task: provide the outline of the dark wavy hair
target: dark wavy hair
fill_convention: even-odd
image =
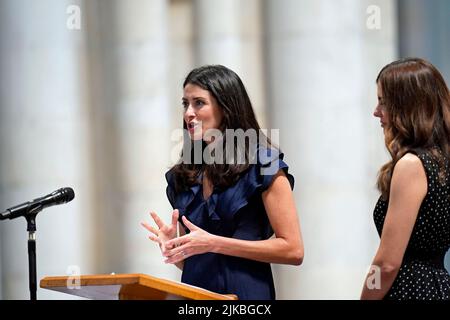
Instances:
[[[237,74],[233,71],[221,65],[205,65],[192,70],[187,76],[183,84],[183,88],[190,84],[198,86],[203,89],[209,91],[211,95],[215,98],[223,114],[222,121],[218,129],[222,132],[223,148],[224,155],[227,144],[225,130],[230,129],[241,129],[245,131],[250,129],[254,129],[258,135],[258,139],[257,144],[269,147],[273,144],[266,135],[260,133],[260,127],[257,120],[249,97],[243,83]],[[254,155],[250,154],[250,145],[246,140],[245,147],[245,163],[237,163],[236,158],[233,164],[225,161],[222,165],[218,163],[206,164],[203,161],[201,164],[189,163],[182,161],[185,157],[182,151],[180,161],[170,169],[174,173],[175,179],[175,187],[178,192],[183,191],[196,184],[202,183],[198,179],[201,172],[205,173],[215,187],[220,188],[226,188],[237,182],[243,172],[245,172],[250,166],[250,160],[254,159]],[[196,142],[192,143],[188,134],[184,134],[184,145],[189,144],[191,160],[194,156],[194,147]],[[201,140],[202,150],[207,147],[205,142]],[[188,129],[183,119],[183,129]],[[237,146],[235,146],[233,151],[237,152]]]
[[[408,152],[419,149],[430,151],[436,158],[442,167],[442,156],[448,157],[450,153],[450,94],[444,79],[437,69],[431,63],[419,58],[407,58],[390,63],[383,68],[377,77],[376,82],[381,88],[389,122],[385,129],[385,144],[392,158],[389,162],[383,165],[379,172],[377,185],[384,199],[388,199],[393,169],[398,160]]]

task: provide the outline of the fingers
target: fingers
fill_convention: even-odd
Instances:
[[[142,222],[141,225],[156,236],[158,236],[158,230],[157,230],[153,227],[147,223],[146,222]]]
[[[171,248],[173,249],[168,249],[166,245],[166,249],[163,254],[164,256],[169,258],[173,256],[175,256],[183,252],[184,253],[188,252],[190,250],[188,245],[186,244]]]
[[[172,214],[172,225],[176,227],[178,222],[179,214],[179,213],[178,209],[175,209]]]
[[[162,241],[160,240],[161,239],[155,236],[151,235],[150,234],[149,239],[159,244],[160,245],[162,245]]]
[[[197,226],[192,223],[184,216],[183,215],[182,220],[183,222],[190,231],[194,231],[200,228],[197,227]]]
[[[142,222],[141,225],[145,227],[148,231],[152,232],[155,235],[149,235],[149,239],[157,243],[162,247],[162,241],[158,236],[158,231],[154,228],[145,222]]]
[[[190,256],[186,251],[181,251],[176,254],[171,256],[164,260],[165,263],[170,264],[174,264],[180,262],[184,260]]]
[[[166,242],[165,245],[166,249],[169,250],[173,248],[178,247],[188,242],[190,238],[189,239],[190,235],[188,234],[183,236],[175,238]]]
[[[150,212],[150,214],[153,219],[157,225],[159,229],[163,228],[164,224],[164,223],[160,218],[155,212]]]

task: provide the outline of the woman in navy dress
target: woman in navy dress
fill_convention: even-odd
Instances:
[[[392,158],[379,172],[378,185],[381,195],[374,210],[374,219],[381,241],[362,292],[361,299],[418,300],[427,300],[450,299],[450,275],[444,267],[444,257],[450,246],[450,118],[450,95],[444,80],[437,69],[428,62],[418,58],[410,58],[391,63],[382,69],[377,78],[378,92],[378,104],[373,115],[379,118],[384,131],[386,146]]]
[[[171,224],[165,224],[155,212],[151,214],[159,229],[143,223],[152,234],[149,238],[159,244],[167,263],[176,264],[182,271],[182,282],[224,294],[236,294],[239,299],[275,299],[275,292],[270,263],[301,265],[303,258],[303,244],[293,194],[294,178],[289,172],[283,155],[260,130],[250,100],[243,84],[238,75],[224,66],[212,65],[191,70],[184,82],[182,103],[184,112],[183,126],[186,132],[183,151],[179,162],[166,173],[168,198],[174,210]],[[246,143],[234,145],[234,139],[227,135],[231,132],[256,134],[257,139],[248,139]],[[180,222],[179,235],[176,224]],[[205,154],[213,155],[208,158]]]

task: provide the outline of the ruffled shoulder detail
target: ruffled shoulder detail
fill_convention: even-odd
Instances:
[[[285,155],[276,149],[269,149],[260,147],[257,151],[256,163],[251,165],[247,172],[241,177],[237,183],[219,194],[215,207],[215,211],[221,219],[230,220],[234,217],[235,213],[248,204],[251,198],[256,194],[260,194],[268,189],[279,170],[283,170],[288,179],[292,190],[294,187],[295,178],[289,173],[289,168],[283,159]]]
[[[168,184],[166,188],[166,194],[169,201],[173,209],[178,209],[180,213],[180,219],[182,214],[184,215],[187,207],[192,201],[200,189],[200,185],[196,185],[192,186],[189,190],[177,193],[175,187],[175,178],[172,169],[165,173],[166,180]]]
[[[242,176],[236,184],[223,191],[215,190],[206,202],[208,214],[211,220],[219,221],[221,220],[230,221],[239,210],[247,205],[253,196],[260,194],[269,188],[275,175],[282,169],[288,178],[292,190],[294,187],[294,178],[289,172],[289,168],[284,160],[284,154],[275,149],[270,149],[259,147],[257,151],[256,160]],[[178,209],[181,216],[187,214],[187,208],[194,199],[201,188],[199,184],[193,186],[188,190],[178,193],[175,190],[175,177],[171,169],[165,175],[168,184],[166,190],[167,197],[173,209]],[[191,208],[191,211],[196,209]]]
[[[165,177],[167,182],[166,193],[168,199],[172,207],[175,208],[175,196],[176,198],[175,187],[174,176],[172,169],[165,173]]]

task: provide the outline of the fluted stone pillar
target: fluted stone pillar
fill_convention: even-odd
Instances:
[[[194,68],[195,62],[194,44],[193,40],[194,36],[194,28],[193,1],[171,1],[169,8],[169,26],[168,30],[169,35],[170,49],[169,55],[170,59],[169,67],[170,97],[170,115],[171,123],[170,128],[173,130],[182,128],[183,116],[183,109],[181,106],[183,90],[182,85],[187,74]],[[173,159],[174,163],[178,160],[179,152],[174,152]],[[178,148],[181,150],[181,146]]]
[[[387,0],[371,1],[349,0],[338,1],[290,0],[275,1],[267,0],[265,4],[265,18],[268,67],[268,85],[269,123],[271,127],[280,129],[281,148],[286,152],[286,160],[296,178],[295,197],[302,228],[305,246],[305,262],[301,267],[275,266],[278,299],[335,299],[358,298],[366,271],[375,253],[378,242],[376,231],[372,221],[372,213],[377,197],[375,187],[377,170],[387,158],[384,150],[382,132],[377,121],[371,116],[376,103],[375,77],[382,66],[395,58],[395,33],[396,13],[395,2]],[[370,4],[381,8],[381,29],[367,29],[366,22],[370,15],[366,11]]]
[[[413,0],[407,1],[403,0],[399,0],[399,31],[402,36],[399,41],[400,47],[400,54],[403,58],[412,56],[426,58],[437,67],[444,77],[448,86],[450,86],[450,62],[448,58],[448,53],[450,50],[450,40],[449,36],[450,26],[450,9],[449,2],[445,0],[433,0],[427,1]],[[450,271],[450,250],[446,256],[446,267]]]
[[[164,0],[155,0],[111,1],[107,0],[90,3],[90,17],[88,17],[90,29],[89,46],[91,66],[91,77],[93,84],[91,92],[92,115],[95,120],[94,136],[95,142],[95,178],[97,182],[97,200],[96,207],[100,223],[98,241],[100,246],[98,261],[100,271],[106,273],[140,272],[158,276],[178,279],[175,266],[164,264],[158,246],[148,239],[148,232],[139,225],[142,220],[150,221],[149,210],[155,210],[166,222],[170,222],[170,206],[165,194],[165,181],[164,174],[169,168],[170,143],[169,120],[170,108],[168,94],[167,6],[168,2]]]
[[[250,96],[258,119],[262,127],[266,127],[264,95],[265,86],[263,60],[262,40],[261,1],[257,0],[248,0],[244,1],[234,0],[194,0],[194,24],[196,65],[213,64],[222,64],[236,72],[242,79]]]
[[[400,51],[400,55],[404,57],[413,56],[421,57],[430,60],[443,74],[448,84],[450,81],[450,62],[448,59],[448,53],[450,49],[450,39],[448,35],[450,30],[450,7],[448,1],[444,0],[433,0],[427,1],[413,0],[407,1],[403,0],[399,0],[399,31],[402,36],[399,39]]]
[[[76,198],[70,203],[46,209],[37,216],[37,280],[46,275],[65,275],[67,271],[80,270],[85,273],[92,272],[91,248],[92,238],[90,218],[91,210],[88,153],[88,114],[85,108],[84,91],[84,37],[83,24],[80,31],[67,29],[67,6],[72,5],[81,6],[80,1],[56,1],[52,0],[32,1],[0,1],[0,198],[0,205],[2,209],[49,193],[60,187],[73,186]],[[25,218],[1,221],[0,230],[2,293],[2,299],[29,299],[28,280],[27,235]],[[38,299],[60,298],[65,300],[69,296],[38,288]]]

